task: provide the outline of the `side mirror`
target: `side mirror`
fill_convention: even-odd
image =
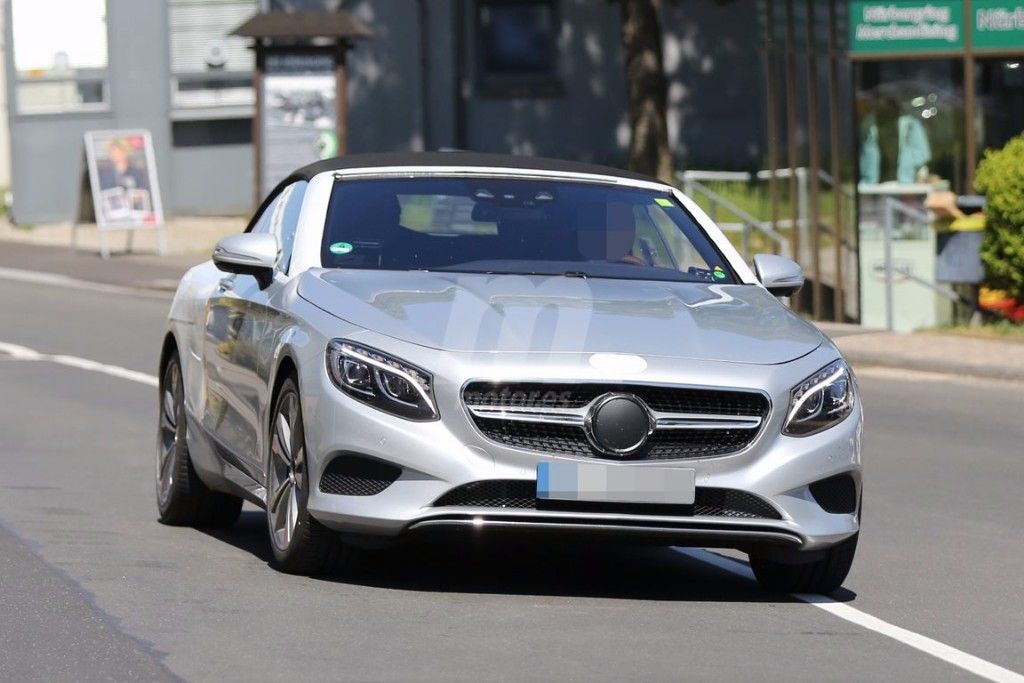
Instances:
[[[785,257],[769,254],[757,254],[753,259],[755,274],[768,291],[774,295],[780,297],[792,296],[805,284],[801,266],[795,262]]]
[[[217,268],[226,272],[254,276],[262,289],[267,288],[273,280],[273,275],[279,254],[278,240],[274,235],[263,233],[245,233],[227,237],[219,241],[213,250],[212,259]]]

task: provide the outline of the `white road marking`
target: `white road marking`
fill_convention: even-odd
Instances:
[[[60,274],[0,267],[0,279],[32,284],[61,287],[112,294],[139,296],[149,298],[168,299],[172,293],[168,291],[149,290],[138,288],[99,283],[75,278]]]
[[[1024,676],[938,641],[895,625],[873,616],[844,603],[840,603],[826,596],[810,594],[792,594],[796,599],[819,608],[837,617],[895,640],[901,643],[961,668],[982,678],[999,683],[1024,683]],[[742,561],[708,551],[685,548],[673,548],[679,553],[747,579],[756,580],[750,568]]]
[[[793,594],[794,598],[819,608],[835,616],[892,639],[961,668],[978,676],[997,683],[1024,683],[1024,676],[923,635],[907,630],[825,596],[806,594]],[[53,362],[62,365],[105,374],[154,387],[160,385],[157,377],[118,366],[105,364],[83,358],[60,354],[44,354],[30,348],[0,341],[0,354],[6,354],[16,360]],[[750,580],[756,579],[746,564],[738,560],[707,551],[684,548],[675,548],[676,552]]]
[[[61,365],[104,374],[154,387],[159,385],[158,377],[114,365],[110,365],[74,356],[59,354],[45,354],[30,348],[0,341],[0,354],[6,354],[16,360],[52,362]]]

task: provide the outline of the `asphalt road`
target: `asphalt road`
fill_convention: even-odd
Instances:
[[[524,547],[452,544],[397,549],[369,558],[355,576],[314,579],[282,575],[269,568],[262,512],[247,508],[236,528],[214,534],[157,524],[152,478],[156,391],[142,382],[40,359],[17,359],[0,351],[0,678],[8,680],[253,680],[296,678],[311,680],[885,680],[920,681],[977,680],[969,671],[887,636],[882,628],[850,622],[819,606],[759,590],[742,564],[698,551],[688,556],[671,550],[547,545]],[[864,370],[860,383],[867,412],[865,522],[858,559],[835,608],[879,619],[1009,670],[1024,673],[1024,422],[1024,385]],[[153,375],[168,300],[0,281],[0,341],[51,354],[64,353]]]

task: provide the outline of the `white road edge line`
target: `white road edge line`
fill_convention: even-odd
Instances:
[[[0,279],[30,284],[35,284],[112,294],[127,295],[159,299],[169,299],[173,293],[168,291],[149,290],[140,288],[100,283],[79,279],[56,273],[0,267]]]
[[[0,341],[0,354],[7,354],[16,360],[52,362],[61,365],[104,374],[154,387],[159,387],[158,377],[151,375],[118,366],[105,364],[79,357],[60,354],[45,354],[30,348]]]
[[[963,669],[982,678],[998,683],[1024,683],[1024,676],[938,641],[895,625],[873,616],[844,603],[840,603],[826,596],[810,594],[791,594],[796,599],[819,608],[837,617],[887,637]],[[755,580],[753,573],[746,564],[738,560],[704,550],[685,548],[673,548],[676,552],[750,580]]]
[[[825,596],[805,594],[793,594],[794,598],[819,608],[835,616],[895,640],[908,646],[947,662],[985,679],[999,683],[1024,683],[1024,676],[930,638],[895,625]],[[73,356],[44,354],[26,347],[0,341],[0,353],[4,353],[17,360],[53,362],[62,365],[105,374],[154,387],[159,386],[158,378],[148,374]],[[676,552],[750,580],[755,579],[748,566],[737,560],[706,551],[686,548],[673,548]]]

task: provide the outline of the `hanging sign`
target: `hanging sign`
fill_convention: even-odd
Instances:
[[[955,52],[964,50],[964,0],[935,0],[915,2],[881,2],[874,0],[849,0],[849,50],[852,55],[932,53]]]
[[[1024,0],[974,0],[972,4],[973,19],[972,34],[972,47],[978,50],[1024,50]]]

